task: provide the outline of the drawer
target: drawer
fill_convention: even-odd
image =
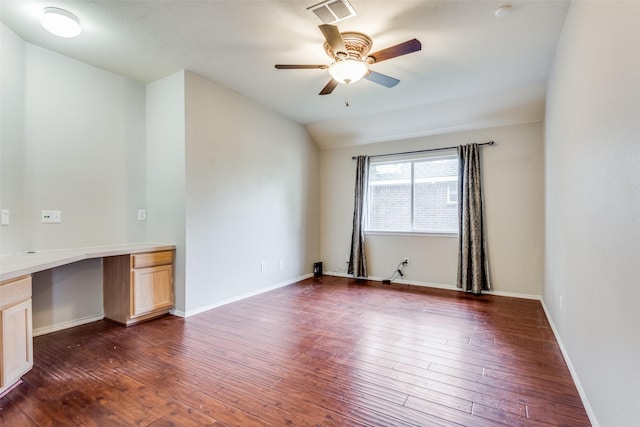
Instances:
[[[149,267],[161,265],[173,264],[174,251],[159,251],[157,252],[135,254],[132,255],[132,267],[133,269]]]
[[[9,280],[0,284],[0,310],[7,308],[31,298],[31,276],[24,276],[19,278]]]

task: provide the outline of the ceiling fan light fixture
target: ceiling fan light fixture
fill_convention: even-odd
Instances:
[[[367,64],[365,62],[352,59],[344,59],[346,60],[337,61],[330,65],[328,71],[332,78],[340,83],[347,84],[356,82],[363,78],[369,71]]]
[[[78,36],[81,32],[81,27],[78,18],[68,11],[54,7],[45,7],[40,21],[42,26],[48,31],[55,35],[66,38],[70,38]]]

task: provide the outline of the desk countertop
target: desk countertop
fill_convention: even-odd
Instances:
[[[136,244],[129,244],[102,246],[72,249],[52,250],[36,251],[38,252],[9,255],[0,257],[0,281],[3,281],[49,269],[88,259],[99,258],[145,252],[165,250],[175,250],[175,245],[158,244],[150,243],[140,243]]]

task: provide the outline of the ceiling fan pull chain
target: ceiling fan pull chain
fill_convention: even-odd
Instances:
[[[348,94],[348,89],[349,85],[347,84],[343,86],[345,86],[345,107],[349,107]]]

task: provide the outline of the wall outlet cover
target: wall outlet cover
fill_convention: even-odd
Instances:
[[[61,223],[61,211],[59,210],[44,210],[42,211],[41,212],[41,222],[44,223]]]

